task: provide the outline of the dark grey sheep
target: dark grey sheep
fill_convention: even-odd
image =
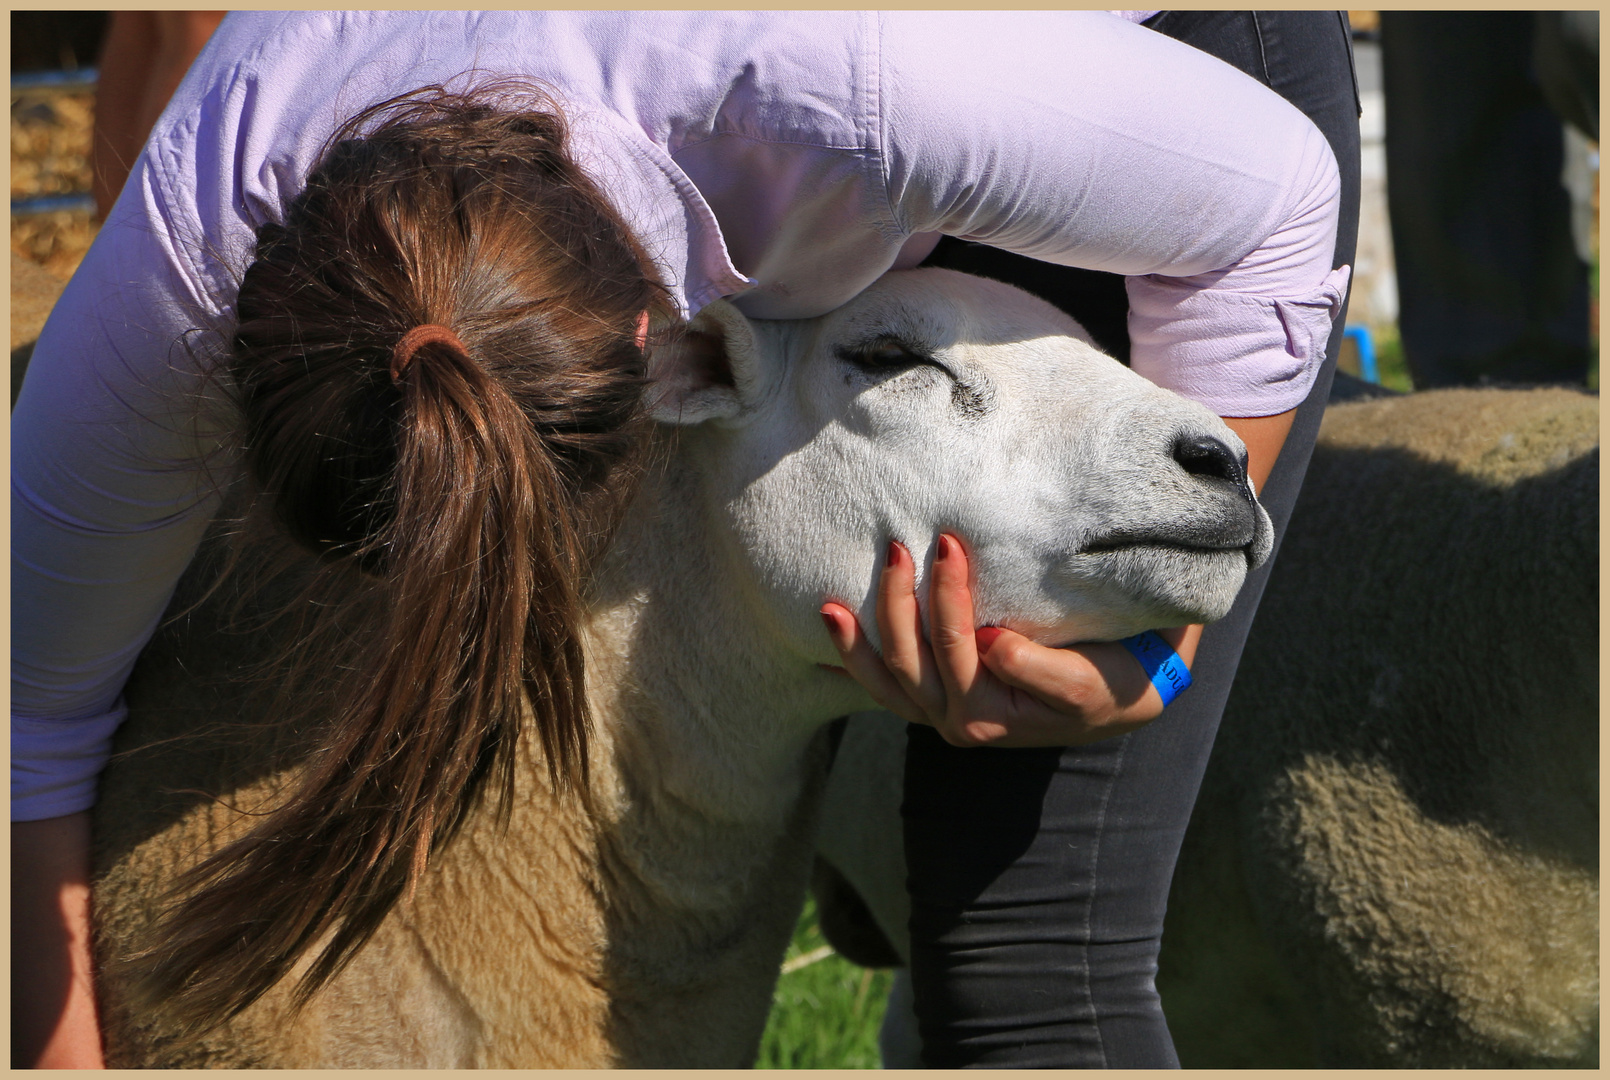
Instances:
[[[1245,655],[1175,878],[1158,982],[1183,1064],[1205,1066],[1497,1067],[1596,1064],[1598,1024],[1598,398],[1570,390],[1457,389],[1332,406]]]

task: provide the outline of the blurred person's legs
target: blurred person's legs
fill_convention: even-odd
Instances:
[[[1542,11],[1534,13],[1535,34],[1532,63],[1544,95],[1556,114],[1593,140],[1598,140],[1599,52],[1599,13],[1595,11]]]
[[[909,727],[903,819],[911,896],[912,983],[926,1064],[935,1067],[1161,1067],[1178,1065],[1154,983],[1164,914],[1172,873],[1239,657],[1272,562],[1250,576],[1231,614],[1205,631],[1193,669],[1193,686],[1154,723],[1126,736],[1065,750],[958,749],[926,727]],[[1164,12],[1147,24],[1232,63],[1290,99],[1328,136],[1341,167],[1343,206],[1334,265],[1351,264],[1356,236],[1359,188],[1357,104],[1348,27],[1339,12]],[[928,262],[1013,281],[1070,311],[1110,350],[1127,352],[1122,278],[1059,268],[959,242],[944,241]],[[1339,317],[1330,341],[1326,365],[1298,416],[1261,499],[1283,535],[1323,415],[1343,326]]]
[[[103,219],[115,201],[146,138],[189,67],[226,13],[219,11],[113,11],[99,62],[92,157],[97,218]]]
[[[1549,99],[1597,127],[1597,26],[1590,53],[1583,20],[1563,13],[1386,11],[1381,14],[1388,190],[1405,357],[1417,388],[1490,382],[1582,382],[1590,360],[1588,269],[1572,241],[1570,195],[1562,183],[1565,133]]]

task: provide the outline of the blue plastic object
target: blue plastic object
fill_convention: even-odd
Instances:
[[[11,74],[10,84],[13,92],[38,89],[93,89],[98,79],[98,68],[88,67],[70,71],[58,70],[46,70]]]
[[[1360,377],[1367,382],[1380,385],[1372,336],[1365,325],[1351,325],[1344,328],[1344,338],[1354,339],[1360,357]]]
[[[92,213],[95,209],[95,202],[93,196],[87,193],[41,196],[12,200],[10,204],[10,213],[15,217],[19,217],[63,211]]]
[[[1165,708],[1181,693],[1190,687],[1192,680],[1189,670],[1182,659],[1156,632],[1149,630],[1119,641],[1140,663],[1160,695]]]

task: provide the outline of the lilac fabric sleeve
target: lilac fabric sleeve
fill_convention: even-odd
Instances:
[[[227,474],[227,463],[214,459],[218,472],[202,466],[218,445],[215,411],[204,404],[209,391],[189,348],[206,348],[205,333],[216,317],[175,246],[187,232],[183,219],[161,219],[162,195],[141,166],[41,333],[12,420],[12,819],[31,820],[75,812],[93,804],[95,777],[110,751],[110,736],[123,715],[119,694],[143,645],[149,639],[216,506],[213,477]]]
[[[85,810],[94,804],[98,775],[111,753],[112,735],[126,716],[126,709],[119,703],[113,708],[93,716],[36,718],[12,714],[12,738],[11,821],[29,821],[66,815]]]
[[[994,13],[991,34],[979,34],[974,15],[958,12],[884,13],[880,89],[890,198],[898,223],[908,234],[941,231],[1049,261],[1121,273],[1130,277],[1132,363],[1135,370],[1228,416],[1273,415],[1296,406],[1311,387],[1347,275],[1330,269],[1340,200],[1335,158],[1320,131],[1280,96],[1209,55],[1106,14]]]

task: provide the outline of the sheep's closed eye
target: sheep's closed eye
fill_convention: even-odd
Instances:
[[[880,374],[891,374],[900,370],[920,365],[931,366],[947,374],[952,374],[930,356],[905,341],[891,337],[881,336],[856,345],[840,345],[835,348],[835,355],[841,360],[869,373]]]
[[[919,347],[897,337],[882,335],[857,345],[840,345],[835,348],[836,357],[880,384],[919,366],[931,367],[944,375],[951,381],[951,402],[957,413],[964,419],[977,419],[989,413],[992,407],[992,398],[987,383],[972,385]]]

